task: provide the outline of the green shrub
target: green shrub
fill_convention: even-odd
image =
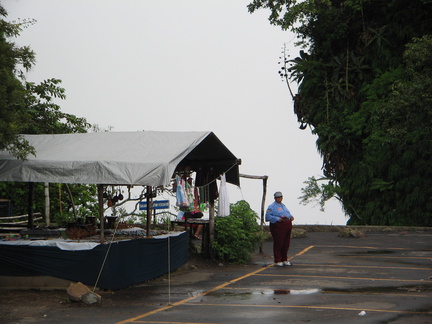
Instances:
[[[230,215],[226,217],[215,217],[215,238],[212,244],[212,246],[216,259],[229,262],[238,263],[247,263],[251,258],[252,253],[258,243],[262,241],[263,234],[257,222],[258,218],[257,213],[252,210],[247,202],[243,200],[231,205]]]

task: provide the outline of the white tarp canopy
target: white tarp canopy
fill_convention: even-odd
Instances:
[[[204,171],[210,171],[214,174],[221,174],[228,171],[227,176],[227,182],[239,185],[238,167],[239,161],[222,143],[212,132],[179,132],[141,131],[139,132],[111,132],[43,135],[21,135],[35,148],[36,156],[29,155],[26,160],[18,160],[5,151],[0,151],[0,181],[100,184],[111,185],[136,185],[155,186],[168,185],[175,171],[181,170]]]

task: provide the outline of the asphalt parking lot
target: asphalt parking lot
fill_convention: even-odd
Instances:
[[[172,274],[134,287],[112,292],[100,292],[103,301],[98,305],[86,306],[63,301],[56,307],[45,307],[35,314],[27,312],[25,316],[7,314],[8,323],[144,323],[307,323],[432,323],[432,231],[412,231],[366,232],[362,238],[340,238],[336,232],[308,232],[307,237],[293,239],[290,252],[291,267],[274,267],[271,254],[273,242],[265,242],[262,253],[256,252],[250,265],[222,265],[191,261],[188,267]],[[44,298],[44,292],[39,292],[39,298]],[[3,307],[1,312],[9,312]]]

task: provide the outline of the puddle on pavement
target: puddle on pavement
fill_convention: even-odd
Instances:
[[[270,290],[266,293],[264,294],[269,294],[280,295],[284,294],[297,295],[304,295],[315,294],[320,292],[320,289],[304,289],[300,290],[286,289],[273,289],[275,290]]]
[[[259,289],[254,290],[247,290],[243,291],[239,290],[233,290],[227,291],[225,290],[211,293],[212,296],[227,296],[240,298],[252,295],[303,295],[316,294],[322,291],[319,289],[304,289],[300,290],[286,289],[265,289],[263,290]]]
[[[259,295],[257,294],[266,295],[306,295],[318,293],[322,290],[318,289],[304,289],[300,290],[288,289],[266,289],[264,290],[254,290],[252,294]]]

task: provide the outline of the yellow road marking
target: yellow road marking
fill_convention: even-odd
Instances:
[[[332,248],[354,248],[365,249],[384,250],[396,250],[409,251],[412,249],[406,248],[398,248],[390,247],[386,248],[380,247],[362,246],[354,246],[332,245],[315,245],[315,247],[321,248],[319,247]]]
[[[349,291],[337,291],[326,290],[322,291],[319,291],[319,293],[328,294],[339,294],[362,295],[377,295],[384,296],[413,297],[426,298],[430,298],[431,296],[426,292],[423,294],[419,294],[407,293],[403,291],[399,293],[393,293],[375,292],[365,291],[367,292]],[[264,289],[254,288],[232,287],[226,287],[222,289],[229,290],[234,290],[255,291],[259,292],[264,291],[274,291],[274,289]],[[291,289],[285,289],[284,290],[288,291]],[[280,290],[282,289],[277,289]]]
[[[251,276],[256,275],[260,272],[274,265],[272,264],[261,268],[240,277],[224,283],[207,291],[188,298],[155,310],[146,313],[123,321],[118,322],[115,324],[123,324],[136,321],[140,319],[169,309],[186,303],[192,300],[206,295],[210,293],[223,288],[231,284]],[[310,246],[303,250],[290,259],[303,254],[310,250],[314,246]]]
[[[363,266],[343,265],[332,265],[326,264],[325,267],[329,267],[346,268],[369,268],[388,269],[392,269],[411,270],[424,270],[428,271],[432,270],[432,268],[426,268],[420,267],[422,268],[412,267],[399,267],[379,266]],[[309,267],[307,266],[314,267],[323,267],[323,264],[316,264],[306,263],[308,264],[301,263],[303,264],[298,264],[303,267]]]
[[[184,324],[185,322],[167,322],[143,321],[142,319],[149,316],[181,305],[206,306],[247,307],[264,307],[291,308],[324,309],[333,310],[367,311],[372,312],[408,313],[409,314],[428,314],[428,312],[420,312],[406,311],[390,310],[362,309],[343,307],[310,306],[270,305],[256,305],[226,304],[215,304],[189,303],[195,299],[204,296],[218,290],[225,288],[231,284],[255,275],[260,276],[273,276],[296,277],[343,279],[387,281],[422,282],[422,280],[381,279],[373,278],[358,278],[346,277],[324,276],[287,275],[267,274],[261,274],[262,271],[268,269],[274,265],[272,264],[266,266],[215,287],[209,290],[158,309],[139,315],[135,317],[118,322],[115,324],[138,323],[155,323],[178,324]],[[289,258],[289,260],[302,255],[316,247],[358,248],[379,249],[379,248],[370,247],[348,246],[311,245],[295,255],[295,256]],[[342,266],[345,267],[363,267],[361,266]],[[395,250],[406,250],[404,249],[391,248]],[[362,266],[366,268],[369,267],[376,268],[372,266]],[[306,264],[302,266],[315,266]],[[400,268],[398,267],[385,267],[388,268]],[[429,269],[420,268],[424,271]],[[334,265],[324,265],[327,266],[332,266],[337,267]],[[201,324],[199,323],[195,323],[187,322],[193,324]]]
[[[253,304],[255,305],[233,304],[217,304],[195,303],[191,303],[186,306],[211,306],[224,307],[222,306],[229,307],[248,307],[271,308],[298,308],[315,309],[338,310],[356,311],[377,312],[397,313],[410,314],[429,314],[430,312],[407,311],[401,310],[390,310],[374,309],[370,309],[347,307],[321,306],[294,305],[259,305]]]
[[[149,323],[166,324],[219,324],[217,323],[211,323],[207,322],[203,323],[197,322],[176,322],[158,321],[136,321],[133,323]]]
[[[423,282],[424,284],[424,280],[398,279],[393,279],[395,278],[390,279],[370,278],[352,277],[348,277],[328,276],[304,275],[291,275],[285,274],[287,275],[279,274],[256,274],[259,276],[280,277],[292,277],[313,278],[334,279],[343,279],[358,280],[379,281],[384,281],[411,282]]]
[[[298,256],[302,255],[310,250],[316,246],[312,245],[308,247],[303,250],[295,255],[294,257],[290,258],[291,259],[297,256]]]
[[[116,323],[118,324],[122,324],[132,322],[156,313],[184,304],[194,299],[198,298],[225,287],[233,283],[243,279],[250,276],[255,275],[260,272],[274,265],[268,265],[268,266],[258,269],[252,272],[240,277],[224,283],[207,291],[188,298],[166,306],[162,308],[156,309],[152,311],[146,313],[133,318],[129,319],[119,322]]]
[[[361,258],[365,257],[372,258],[377,258],[396,259],[402,259],[400,258],[407,259],[422,259],[420,260],[426,259],[430,259],[432,256],[416,257],[400,256],[396,256],[378,255],[337,255],[340,257],[352,257]]]
[[[404,297],[408,297],[427,298],[431,298],[431,296],[426,293],[424,295],[408,293],[408,294],[402,291],[398,294],[399,293],[395,293],[367,292],[352,292],[334,291],[326,290],[325,293],[336,294],[350,294],[369,295],[389,296],[394,296],[399,297],[403,296]]]

